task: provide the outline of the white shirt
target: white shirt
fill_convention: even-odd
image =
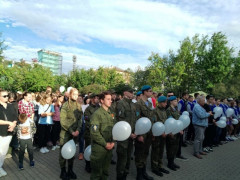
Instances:
[[[55,112],[53,105],[46,104],[44,105],[40,105],[39,108],[38,114],[40,115],[43,113],[46,113]],[[40,117],[42,116],[40,116],[39,120],[39,124],[53,124],[52,116]]]
[[[26,123],[20,124],[19,123],[20,132],[19,130],[20,134],[20,139],[28,139],[32,138],[31,131],[31,127],[30,122],[32,122],[31,118],[29,118],[24,122]]]

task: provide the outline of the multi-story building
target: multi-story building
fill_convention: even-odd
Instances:
[[[118,74],[121,74],[125,82],[126,83],[130,83],[131,74],[127,71],[117,67],[111,66],[110,65],[110,69],[115,69]]]
[[[45,67],[50,68],[50,69],[53,73],[54,75],[58,75],[62,74],[62,59],[63,59],[61,54],[56,52],[46,50],[42,49],[43,50],[38,51],[38,63],[39,63]]]

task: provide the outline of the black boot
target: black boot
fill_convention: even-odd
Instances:
[[[112,158],[111,163],[112,165],[116,165],[116,161],[113,159]]]
[[[123,180],[127,180],[127,177],[128,173],[124,173]]]
[[[75,173],[73,172],[72,167],[73,166],[68,166],[68,177],[71,179],[77,179],[77,177]]]
[[[175,163],[173,159],[173,165],[176,169],[180,169],[180,166],[176,164]]]
[[[159,170],[163,173],[168,174],[171,173],[167,170],[163,168],[159,168]]]
[[[173,164],[175,168],[180,169],[180,166],[174,163],[175,164]]]
[[[148,175],[146,171],[146,166],[144,166],[143,171],[143,178],[146,180],[154,180],[154,178]]]
[[[174,162],[173,159],[168,159],[168,163],[167,167],[172,170],[175,171],[176,171],[176,168],[173,163]]]
[[[137,176],[136,180],[143,180],[143,172],[142,168],[137,168]]]
[[[153,172],[153,173],[161,177],[163,176],[163,173],[159,170],[155,169],[151,171]]]
[[[67,174],[65,166],[64,168],[61,168],[61,172],[60,177],[62,180],[69,180],[68,174]]]
[[[91,173],[91,170],[90,161],[86,161],[85,170],[89,173]]]
[[[117,175],[117,180],[126,180],[127,174],[124,173],[120,175]]]

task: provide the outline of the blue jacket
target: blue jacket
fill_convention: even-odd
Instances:
[[[216,106],[217,105],[210,105],[211,109],[212,113],[213,111]]]
[[[183,99],[181,99],[178,103],[178,110],[180,113],[181,115],[184,111],[188,111],[187,110],[188,101],[186,101]]]
[[[205,109],[197,103],[196,103],[193,109],[193,114],[192,121],[193,125],[197,125],[207,127],[208,125],[208,118],[210,115],[211,114],[207,113]]]
[[[226,107],[228,106],[224,104],[220,104],[219,107],[221,107],[223,109],[223,113],[226,117],[226,111],[228,107]]]
[[[192,112],[195,104],[192,102],[188,102],[189,107],[190,106],[191,110]]]
[[[235,116],[238,117],[239,113],[238,108],[236,105],[233,109],[234,109]]]

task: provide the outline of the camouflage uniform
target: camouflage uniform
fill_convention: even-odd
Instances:
[[[158,171],[161,167],[162,169],[163,164],[162,159],[163,159],[164,147],[166,142],[166,138],[162,136],[161,136],[154,137],[154,140],[152,142],[151,161],[151,167],[153,171]],[[154,109],[155,122],[162,122],[164,124],[167,118],[167,113],[165,108],[162,108],[158,106],[156,107],[158,108]]]
[[[116,115],[116,111],[117,101],[114,100],[112,103],[110,108],[109,108],[112,113],[114,113],[114,115]]]
[[[91,165],[92,171],[90,179],[93,180],[104,180],[108,179],[108,171],[112,156],[112,150],[108,150],[105,148],[107,143],[109,142],[113,142],[112,135],[112,130],[114,123],[114,115],[110,110],[106,111],[103,107],[100,107],[99,109],[95,111],[91,118],[90,126],[91,144]]]
[[[167,135],[166,142],[167,156],[168,160],[173,161],[177,153],[178,148],[179,144],[180,137],[179,133],[177,134],[176,134],[172,137],[171,135]],[[172,117],[177,120],[179,119],[180,115],[176,108],[172,108],[170,105],[167,109],[167,114],[168,118],[171,117]]]
[[[131,155],[133,148],[133,141],[131,137],[124,141],[119,141],[117,144],[117,158],[118,156],[117,164],[117,168],[116,166],[117,172],[117,179],[125,179],[127,175],[129,172],[130,163],[131,159]],[[132,129],[132,133],[134,133],[136,118],[136,107],[134,103],[133,103],[131,99],[123,98],[122,100],[118,101],[116,108],[116,115],[117,121],[125,121],[129,123]]]
[[[99,104],[95,105],[90,104],[86,109],[84,113],[85,125],[84,139],[85,141],[85,148],[91,144],[90,129],[90,121],[91,117],[96,110],[101,106],[97,105]]]
[[[73,138],[72,133],[78,130],[80,132],[81,132],[82,122],[82,113],[81,106],[79,103],[71,101],[64,103],[61,109],[60,118],[61,127],[60,138],[60,146],[62,147],[67,142],[72,139],[74,139],[75,143],[77,141],[76,137],[74,137]],[[61,168],[64,168],[66,163],[66,159],[63,158],[61,154],[61,149],[60,150],[59,162]],[[73,164],[74,157],[68,160],[68,166],[72,166]]]
[[[146,163],[149,152],[149,149],[151,145],[152,139],[152,132],[150,131],[146,134],[141,136],[145,137],[144,138],[144,142],[135,141],[135,162],[138,172],[140,178],[142,173],[144,177],[148,176],[146,172]],[[145,117],[149,118],[153,123],[154,121],[153,111],[152,108],[152,103],[148,101],[147,100],[148,105],[141,99],[136,103],[137,107],[137,112],[136,110],[137,119],[142,118],[140,117]],[[151,179],[153,178],[149,177],[147,178]],[[137,177],[138,179],[138,176]]]
[[[85,148],[86,148],[91,144],[90,127],[90,121],[93,114],[100,106],[97,104],[98,105],[94,105],[90,104],[86,109],[84,113],[85,125],[84,139],[85,141]],[[86,163],[85,170],[90,173],[91,172],[91,168],[90,161],[85,160]]]

